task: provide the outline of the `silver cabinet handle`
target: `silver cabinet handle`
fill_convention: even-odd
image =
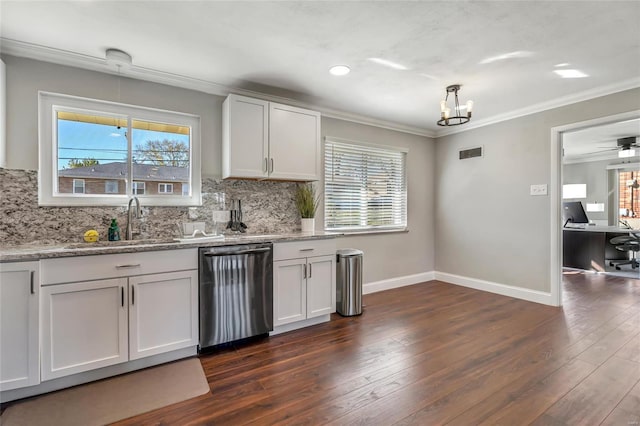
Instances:
[[[30,292],[31,294],[35,294],[35,271],[30,271]]]
[[[268,173],[269,169],[268,171],[268,159],[269,158],[265,157],[264,162],[264,172],[267,173]]]
[[[308,264],[309,270],[308,277],[311,278],[312,276],[312,266],[310,263]]]
[[[307,266],[306,262],[303,266],[303,278],[306,279],[307,277]]]
[[[126,264],[116,265],[116,267],[117,269],[132,268],[140,267],[142,265],[139,263],[135,264]]]
[[[271,168],[270,173],[273,173],[274,169],[274,161],[272,157],[271,160]]]
[[[315,249],[313,248],[308,248],[304,249],[300,249],[299,251],[303,252],[307,252],[312,251]]]

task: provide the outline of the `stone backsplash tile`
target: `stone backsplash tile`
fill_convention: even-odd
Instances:
[[[207,233],[214,230],[214,211],[231,207],[231,200],[242,200],[243,222],[248,226],[247,233],[286,233],[300,230],[300,219],[294,204],[295,183],[289,182],[241,180],[221,180],[203,177],[202,188],[203,205],[198,207],[166,207],[144,206],[144,198],[140,199],[143,209],[143,218],[135,220],[134,230],[141,233],[135,238],[163,238],[177,236],[177,222],[188,221],[206,221]],[[126,225],[126,207],[38,207],[38,180],[36,171],[0,169],[0,245],[9,246],[31,243],[47,244],[81,242],[84,232],[89,229],[97,229],[101,240],[107,240],[107,230],[113,217],[117,219],[123,239]],[[220,194],[224,194],[226,205],[220,205]],[[222,217],[229,217],[223,212]]]

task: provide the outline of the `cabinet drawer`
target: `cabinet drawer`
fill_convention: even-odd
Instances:
[[[41,279],[42,285],[47,285],[63,283],[149,274],[194,269],[198,269],[197,256],[197,249],[189,249],[171,250],[85,256],[57,259],[45,259],[41,261]]]
[[[330,255],[335,255],[336,251],[336,243],[334,239],[325,239],[321,240],[312,240],[281,243],[275,243],[273,246],[273,255],[274,261],[281,260],[308,257]]]

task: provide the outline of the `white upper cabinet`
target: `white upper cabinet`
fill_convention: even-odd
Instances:
[[[268,178],[268,173],[269,139],[268,121],[269,113],[269,102],[236,95],[230,95],[223,104],[223,177]]]
[[[271,103],[269,110],[269,151],[270,155],[269,176],[274,179],[309,181],[320,180],[320,114],[316,112],[275,103]]]
[[[4,62],[0,59],[0,167],[6,167],[6,67]]]
[[[223,178],[256,178],[301,181],[314,181],[320,178],[321,153],[320,136],[320,113],[313,111],[236,95],[229,95],[223,105]]]

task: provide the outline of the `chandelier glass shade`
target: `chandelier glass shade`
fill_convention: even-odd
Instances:
[[[459,103],[458,95],[461,85],[456,84],[454,85],[447,86],[445,99],[440,102],[441,112],[441,119],[436,123],[440,126],[455,126],[464,124],[470,121],[472,115],[473,101],[467,101],[465,106],[461,107]],[[454,101],[453,110],[446,104],[451,93],[453,93]],[[462,110],[466,108],[466,112],[463,116]]]

